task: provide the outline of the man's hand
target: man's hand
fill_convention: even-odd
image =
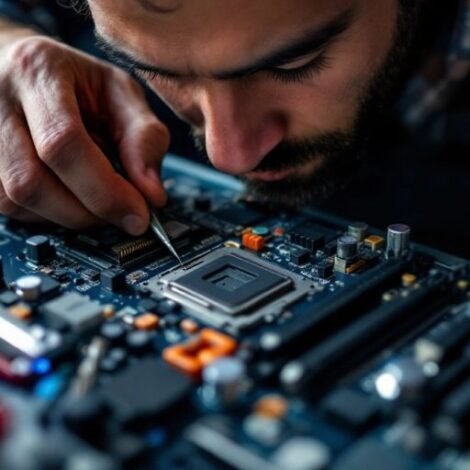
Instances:
[[[143,233],[148,226],[149,216],[145,198],[157,207],[165,203],[166,197],[159,176],[160,163],[169,143],[168,131],[156,118],[148,106],[141,86],[121,70],[72,49],[54,40],[37,35],[16,39],[0,49],[0,213],[24,221],[51,221],[73,229],[81,229],[104,221],[114,224],[135,235]],[[116,147],[121,161],[128,175],[129,182],[115,171],[98,144],[104,132]]]

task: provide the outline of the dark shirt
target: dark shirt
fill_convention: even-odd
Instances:
[[[381,228],[395,222],[409,223],[412,227],[415,240],[470,258],[470,97],[468,90],[470,70],[470,0],[427,0],[416,45],[416,56],[412,59],[416,66],[401,87],[396,104],[377,129],[371,139],[366,163],[345,189],[321,204],[322,208],[352,219],[361,219]],[[95,46],[91,19],[85,15],[79,15],[70,8],[62,7],[53,0],[0,0],[0,13],[20,22],[32,25],[49,34],[58,36],[71,45],[102,56]],[[149,94],[158,115],[170,128],[172,135],[172,151],[187,156],[194,156],[195,152],[187,137],[188,129],[157,99]]]

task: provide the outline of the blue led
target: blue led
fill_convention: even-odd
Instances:
[[[50,361],[46,358],[39,358],[33,362],[32,367],[33,372],[38,375],[44,375],[50,372],[52,367]]]
[[[151,429],[146,433],[145,438],[146,441],[149,446],[153,448],[160,447],[165,444],[165,443],[167,439],[167,435],[164,429],[162,428],[157,427]]]

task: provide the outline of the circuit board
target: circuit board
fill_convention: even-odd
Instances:
[[[393,222],[379,231],[363,222],[347,221],[315,210],[280,208],[248,196],[239,181],[178,157],[168,156],[163,169],[170,203],[159,215],[182,260],[181,265],[151,233],[133,238],[110,226],[79,233],[55,227],[26,225],[0,218],[0,468],[16,470],[57,469],[118,469],[123,468],[279,470],[356,469],[470,469],[470,275],[469,262],[413,243],[411,227]]]

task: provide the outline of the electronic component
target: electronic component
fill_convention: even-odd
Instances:
[[[345,426],[349,429],[357,432],[361,432],[372,425],[379,415],[380,408],[377,402],[372,398],[366,395],[353,390],[343,388],[339,388],[327,397],[322,403],[321,408],[330,418],[341,425]]]
[[[28,301],[34,301],[38,300],[41,295],[42,287],[42,278],[38,276],[34,275],[27,275],[19,278],[15,281],[15,288],[16,292],[23,300]]]
[[[355,222],[348,225],[348,235],[353,237],[356,238],[359,242],[364,240],[367,236],[369,228],[368,224],[361,222]]]
[[[381,249],[384,246],[385,242],[384,238],[380,236],[376,235],[371,235],[364,240],[364,244],[369,247],[372,251],[377,251]]]
[[[42,306],[42,310],[48,319],[53,322],[58,321],[64,322],[74,330],[79,331],[83,331],[98,326],[104,319],[102,306],[99,302],[91,300],[87,297],[81,294],[75,292],[71,292],[63,295],[56,299],[49,301]]]
[[[263,237],[259,235],[257,235],[251,232],[247,232],[249,233],[244,233],[242,239],[242,246],[256,252],[262,251],[264,247],[265,241]]]
[[[126,286],[126,275],[124,270],[120,269],[110,269],[102,272],[100,277],[101,283],[104,288],[108,289],[113,292],[119,292],[124,290]]]
[[[26,240],[26,257],[34,263],[39,264],[44,264],[51,260],[55,255],[55,249],[51,244],[50,239],[46,236],[41,235],[37,235],[30,238]]]
[[[290,252],[290,261],[297,265],[297,266],[301,266],[307,264],[310,260],[311,253],[310,250],[304,249],[292,249]]]
[[[246,379],[246,366],[240,359],[233,357],[225,357],[216,360],[203,369],[202,378],[203,382],[202,395],[205,404],[213,408],[225,407],[230,406],[239,401],[243,393],[244,382]]]
[[[118,420],[127,424],[151,420],[165,412],[169,412],[174,407],[181,404],[193,388],[191,380],[165,363],[154,358],[148,358],[142,360],[116,375],[107,383],[100,387],[99,392]],[[137,383],[140,392],[134,391]]]
[[[307,223],[296,227],[290,232],[289,237],[290,242],[292,243],[308,249],[311,251],[315,251],[323,247],[325,243],[326,239],[325,231],[321,230],[315,225],[311,223]]]
[[[192,314],[218,328],[228,324],[234,328],[244,328],[253,324],[268,313],[281,312],[291,303],[314,291],[314,285],[307,280],[250,255],[249,253],[227,248],[222,248],[214,251],[194,266],[174,270],[162,277],[149,279],[147,287],[158,296],[163,296],[185,305]]]
[[[323,443],[316,439],[309,437],[292,437],[280,446],[280,447],[275,453],[272,458],[273,463],[279,468],[293,470],[321,470],[327,468],[331,460],[331,453],[329,448]]]
[[[411,231],[409,226],[402,224],[395,224],[388,227],[387,236],[387,246],[386,250],[388,256],[401,257],[407,254],[409,248],[410,240],[410,233]]]
[[[166,348],[163,353],[164,359],[169,363],[192,377],[198,378],[202,372],[203,368],[218,359],[231,354],[236,350],[237,344],[233,339],[221,333],[211,329],[205,328],[196,336],[189,339],[186,343],[180,344]]]
[[[153,331],[158,327],[159,321],[159,317],[152,313],[143,313],[135,318],[134,322],[134,326],[136,329]]]
[[[51,351],[59,347],[62,343],[62,338],[59,333],[35,326],[27,326],[21,321],[15,318],[4,309],[0,309],[0,350],[4,350],[4,345],[10,346],[9,351],[25,355],[32,358],[36,358],[47,354]]]

